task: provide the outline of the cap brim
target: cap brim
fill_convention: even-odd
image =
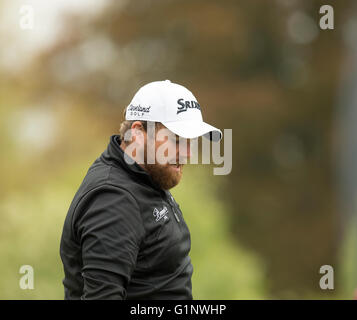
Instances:
[[[162,122],[162,124],[175,134],[179,136],[187,139],[191,139],[196,138],[202,136],[216,142],[222,140],[222,131],[204,122],[200,121],[175,121],[173,122]]]

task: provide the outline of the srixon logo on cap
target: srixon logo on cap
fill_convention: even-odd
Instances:
[[[180,106],[177,110],[177,114],[181,113],[182,112],[187,111],[187,109],[191,108],[195,108],[199,110],[201,110],[199,103],[196,101],[187,101],[182,98],[177,101],[177,102]]]

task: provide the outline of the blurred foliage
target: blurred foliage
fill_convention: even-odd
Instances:
[[[354,216],[353,218],[350,218],[347,224],[345,234],[340,251],[339,260],[339,267],[337,271],[337,284],[342,288],[339,291],[342,299],[346,299],[350,299],[354,298],[357,299],[357,272],[356,274],[357,266],[357,252],[356,248],[357,238],[357,230],[356,226],[357,220]],[[343,295],[344,292],[347,295]]]
[[[191,171],[185,175],[183,184],[174,190],[191,229],[193,242],[192,255],[195,264],[194,291],[197,298],[250,298],[271,297],[275,298],[350,297],[350,288],[340,285],[332,292],[321,292],[319,286],[320,266],[327,264],[340,267],[347,259],[340,259],[339,250],[342,242],[340,233],[342,221],[336,202],[336,184],[334,180],[333,143],[335,136],[333,127],[335,103],[344,53],[342,25],[353,13],[350,0],[334,2],[336,30],[330,32],[318,30],[319,9],[326,1],[271,1],[135,0],[131,1],[113,1],[99,15],[71,14],[64,16],[64,32],[53,45],[19,73],[5,73],[0,68],[0,147],[7,152],[0,168],[0,178],[6,183],[0,184],[1,218],[1,269],[5,271],[0,280],[3,297],[36,297],[61,298],[58,245],[63,219],[75,190],[89,165],[107,143],[106,138],[118,129],[122,111],[138,88],[147,82],[167,79],[184,85],[193,91],[202,107],[205,120],[221,128],[233,128],[233,172],[227,177],[190,178]],[[39,290],[32,293],[19,292],[13,284],[17,282],[19,265],[32,263],[37,273]],[[201,194],[202,201],[192,200],[195,193]],[[354,251],[353,240],[349,245],[350,251]],[[211,193],[212,185],[218,188]]]

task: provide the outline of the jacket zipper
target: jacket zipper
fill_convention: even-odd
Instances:
[[[172,211],[173,212],[176,219],[179,224],[180,222],[180,220],[178,216],[175,208],[173,204],[173,198],[171,194],[169,194],[168,196],[167,194],[168,201],[171,207]],[[171,200],[170,198],[171,196]]]
[[[180,220],[177,215],[176,212],[175,208],[173,211],[176,219],[178,223],[179,221],[180,223]]]

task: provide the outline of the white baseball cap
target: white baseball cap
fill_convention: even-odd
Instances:
[[[152,82],[145,85],[139,89],[126,109],[125,120],[131,120],[152,121],[161,123],[171,131],[181,137],[189,139],[195,138],[203,135],[211,140],[218,141],[222,139],[222,131],[204,122],[202,117],[201,108],[192,92],[180,85],[173,83],[169,80]]]

